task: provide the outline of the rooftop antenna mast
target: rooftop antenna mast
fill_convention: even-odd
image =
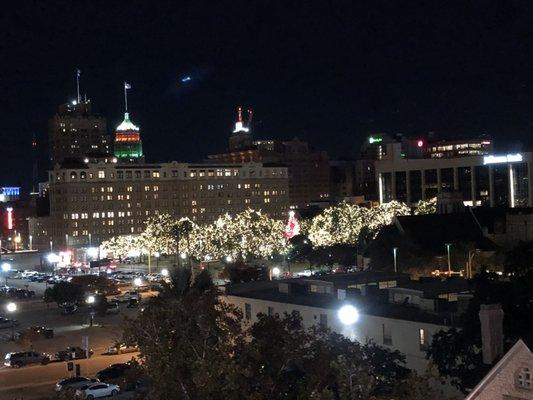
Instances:
[[[80,93],[80,80],[81,70],[79,69],[77,69],[76,79],[77,85],[77,103],[79,104],[81,100]]]

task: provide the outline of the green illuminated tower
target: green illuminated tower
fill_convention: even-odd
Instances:
[[[125,111],[124,120],[116,129],[114,145],[114,153],[119,162],[129,162],[142,163],[144,162],[144,158],[142,146],[142,142],[140,138],[140,129],[130,121],[127,105],[127,90],[132,88],[129,83],[124,82]]]

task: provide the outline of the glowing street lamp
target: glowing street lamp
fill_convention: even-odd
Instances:
[[[134,285],[138,287],[142,285],[142,281],[141,278],[138,277],[134,279]]]
[[[225,257],[226,262],[228,263],[232,263],[233,261],[233,257],[230,255],[229,255]]]
[[[86,303],[91,307],[90,316],[90,321],[89,326],[91,327],[93,326],[94,318],[94,311],[92,308],[95,302],[95,296],[91,295],[89,295],[86,300]]]
[[[91,295],[87,297],[86,302],[87,304],[91,305],[95,303],[95,296]]]
[[[166,269],[162,269],[161,271],[161,275],[164,277],[168,277],[169,276],[169,272],[168,269],[164,268]]]
[[[272,275],[277,278],[280,276],[281,272],[280,268],[279,267],[276,267],[272,268]]]
[[[346,326],[352,325],[358,321],[359,317],[359,313],[357,309],[351,304],[347,304],[343,306],[338,310],[337,315],[340,321],[343,325],[348,325]]]
[[[185,253],[181,253],[180,255],[181,259],[185,260],[187,256],[187,254]]]

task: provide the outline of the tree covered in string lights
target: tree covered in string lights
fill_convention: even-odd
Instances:
[[[102,243],[102,247],[106,252],[111,253],[116,257],[121,259],[126,257],[134,253],[140,253],[139,249],[142,247],[140,237],[138,236],[126,235],[121,236],[116,236]]]
[[[418,215],[431,214],[436,212],[437,200],[436,196],[433,198],[429,200],[422,200],[418,201],[415,207],[414,211],[414,215]]]
[[[394,201],[380,205],[375,208],[368,208],[346,203],[344,202],[338,205],[327,208],[321,213],[313,218],[310,223],[308,229],[308,236],[315,247],[333,246],[339,244],[356,245],[360,239],[360,235],[364,233],[370,236],[370,238],[375,237],[381,227],[391,224],[395,216],[404,215],[409,215],[410,211],[409,207],[403,203]]]

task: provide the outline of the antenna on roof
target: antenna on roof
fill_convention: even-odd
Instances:
[[[77,103],[79,104],[81,99],[80,96],[80,80],[81,70],[79,69],[77,69],[76,77],[77,89]]]
[[[124,88],[125,106],[125,110],[126,114],[128,110],[127,97],[127,90],[130,89],[131,89],[131,85],[129,83],[125,82],[124,83]]]

